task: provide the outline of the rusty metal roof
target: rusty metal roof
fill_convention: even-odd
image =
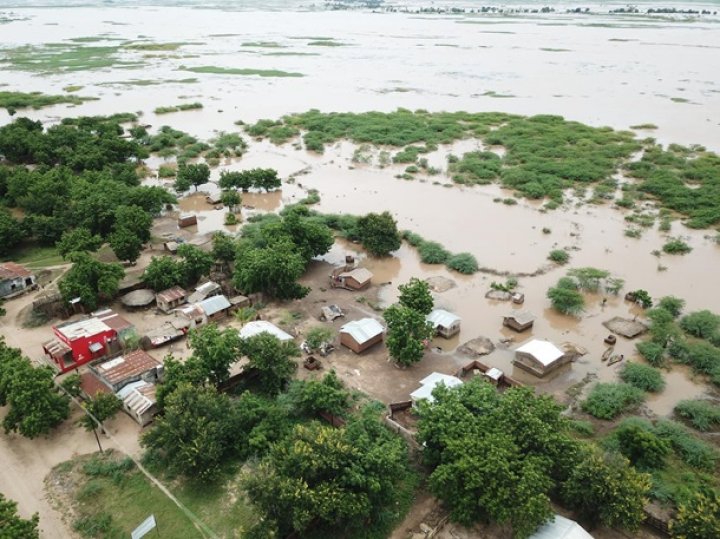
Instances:
[[[161,301],[167,303],[171,303],[179,299],[187,297],[187,293],[182,287],[176,286],[162,291],[157,294],[157,301]]]
[[[111,389],[91,371],[83,373],[80,377],[80,387],[82,392],[90,398],[94,398],[99,393],[112,393]]]
[[[32,273],[23,266],[19,264],[12,262],[7,262],[3,263],[0,263],[0,280],[19,278],[23,278],[32,276]]]
[[[161,365],[162,364],[145,352],[141,350],[135,350],[123,356],[118,357],[94,366],[95,370],[108,382],[114,385],[130,378],[144,374]]]

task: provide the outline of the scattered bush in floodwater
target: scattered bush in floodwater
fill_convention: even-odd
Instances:
[[[476,151],[463,154],[461,159],[456,158],[452,161],[448,160],[449,164],[448,171],[452,176],[453,181],[460,184],[489,184],[498,179],[502,168],[502,161],[499,155],[493,152],[487,151]]]
[[[70,95],[47,95],[40,92],[34,92],[26,93],[22,92],[0,91],[0,108],[6,108],[11,115],[17,109],[31,108],[37,109],[58,104],[66,104],[79,105],[94,98],[86,98]]]
[[[662,249],[665,253],[672,254],[686,254],[692,251],[692,248],[686,243],[682,240],[678,238],[675,238],[670,240],[663,245]]]
[[[557,311],[563,314],[577,316],[584,310],[585,302],[583,295],[579,292],[577,283],[571,278],[567,277],[560,278],[556,285],[547,291],[547,296],[551,301],[552,307]]]
[[[446,264],[449,268],[464,274],[472,274],[478,271],[479,267],[476,258],[470,253],[465,252],[453,255],[447,259]]]
[[[598,383],[593,388],[585,401],[582,402],[582,410],[599,419],[609,420],[613,419],[622,413],[626,412],[640,405],[644,400],[644,392],[641,390],[626,383]]]
[[[629,228],[624,230],[624,235],[627,237],[633,238],[635,239],[640,238],[642,234],[642,230],[638,228]]]
[[[177,172],[176,166],[168,165],[160,165],[158,172],[158,178],[166,178],[175,177]]]
[[[551,229],[547,227],[543,227],[542,229],[542,233],[545,234],[551,234]]]
[[[620,372],[620,378],[625,382],[639,389],[650,392],[659,392],[663,390],[665,386],[665,382],[660,371],[653,367],[637,363],[629,362],[624,365]]]
[[[570,260],[570,256],[568,252],[562,249],[557,249],[551,251],[548,256],[548,259],[560,265],[566,264]]]
[[[696,468],[707,470],[714,470],[719,457],[718,451],[713,447],[697,438],[686,428],[682,425],[674,421],[660,419],[655,425],[655,432],[660,436],[668,440],[676,453],[685,463]]]
[[[684,400],[679,402],[674,409],[675,413],[680,417],[689,421],[692,426],[698,430],[703,431],[715,430],[720,424],[720,406],[703,399],[697,399],[693,400]]]
[[[501,202],[505,205],[511,206],[509,205],[517,205],[518,203],[518,201],[514,198],[504,198]]]
[[[717,332],[720,327],[720,316],[715,314],[708,310],[701,310],[686,315],[681,318],[679,323],[681,328],[687,333],[693,336],[704,339],[709,339]]]
[[[437,242],[429,241],[425,241],[417,248],[422,262],[429,264],[439,264],[446,263],[451,256],[451,253],[445,249],[442,245]]]
[[[658,308],[664,309],[671,314],[673,318],[677,318],[681,314],[683,309],[685,305],[685,300],[672,296],[663,296],[658,302]]]
[[[652,366],[657,367],[664,365],[665,361],[664,357],[665,351],[662,345],[649,341],[647,342],[640,342],[636,344],[636,348],[638,351]]]
[[[164,114],[182,111],[201,109],[203,108],[202,103],[197,102],[193,103],[180,104],[173,106],[164,106],[155,108],[154,111],[155,114]]]

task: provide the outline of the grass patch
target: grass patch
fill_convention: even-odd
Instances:
[[[308,46],[332,47],[336,47],[349,46],[345,43],[327,39],[329,40],[316,40],[308,42]]]
[[[182,111],[202,109],[204,104],[197,102],[192,103],[179,104],[174,106],[170,106],[158,107],[154,109],[154,114],[164,114],[177,112]]]
[[[242,43],[241,47],[265,48],[283,48],[284,46],[277,42],[273,41],[254,41],[252,42],[246,42]]]
[[[63,86],[63,91],[69,93],[77,92],[78,91],[85,87],[81,85],[69,85],[64,87]]]
[[[662,249],[665,253],[672,254],[686,254],[692,251],[692,248],[686,243],[682,240],[678,238],[675,238],[670,240],[663,245]]]
[[[279,51],[274,52],[269,52],[263,53],[263,56],[320,56],[320,53],[301,52]]]
[[[571,49],[561,48],[541,47],[540,49],[541,51],[550,52],[572,52],[572,50]]]
[[[489,90],[480,95],[482,96],[496,98],[514,98],[517,97],[513,94],[505,94],[497,92],[493,90]]]
[[[650,123],[642,123],[644,124],[639,124],[630,126],[630,129],[639,130],[654,130],[658,129],[658,126],[654,124]]]
[[[649,392],[661,392],[665,387],[665,382],[661,373],[657,368],[637,363],[629,362],[624,365],[620,372],[620,377],[622,381],[627,383],[636,388]]]
[[[610,420],[625,412],[629,411],[642,403],[644,399],[644,395],[643,391],[626,383],[598,383],[593,388],[585,401],[582,402],[582,410],[599,419]]]
[[[141,87],[168,84],[183,84],[198,83],[199,79],[192,77],[193,78],[173,79],[133,79],[125,81],[118,81],[99,83],[98,86],[139,86]]]
[[[696,430],[705,431],[716,430],[720,423],[720,406],[714,404],[707,400],[697,399],[693,400],[685,400],[681,401],[675,406],[674,411],[678,416],[688,421]]]
[[[548,259],[560,265],[564,265],[569,261],[570,257],[569,253],[566,251],[561,249],[557,249],[551,251],[548,256]]]
[[[269,77],[303,77],[304,73],[290,72],[274,69],[233,68],[228,68],[216,66],[201,66],[197,67],[185,67],[180,69],[194,73],[207,74],[234,75]]]
[[[181,46],[193,44],[189,42],[170,42],[166,43],[134,43],[126,44],[125,48],[132,50],[143,51],[177,51]]]
[[[0,108],[4,108],[10,111],[17,109],[31,108],[36,109],[59,104],[64,104],[79,105],[86,101],[95,100],[96,98],[81,97],[72,95],[49,95],[38,92],[22,92],[0,91]],[[63,90],[68,92],[77,91],[83,86],[68,86]]]
[[[20,246],[18,249],[14,250],[12,254],[5,258],[11,260],[32,269],[38,269],[65,263],[55,247],[31,245]]]
[[[0,64],[10,69],[39,73],[56,73],[93,70],[109,68],[122,68],[139,67],[145,64],[141,61],[121,60],[119,56],[121,45],[90,46],[79,44],[65,43],[63,44],[48,44],[41,46],[24,46],[5,50],[4,58],[0,60]]]

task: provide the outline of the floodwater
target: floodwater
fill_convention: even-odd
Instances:
[[[485,111],[494,110],[526,114],[552,113],[593,125],[626,129],[635,124],[654,123],[658,129],[637,132],[663,142],[698,143],[720,151],[720,87],[716,67],[720,38],[718,16],[650,19],[646,17],[553,14],[529,16],[417,16],[412,14],[299,10],[278,11],[277,3],[250,2],[235,10],[141,6],[128,7],[13,8],[17,20],[2,25],[0,48],[40,45],[100,35],[120,41],[185,42],[178,50],[144,55],[121,49],[117,59],[145,62],[136,69],[78,70],[37,75],[3,66],[3,89],[60,93],[66,85],[84,86],[77,94],[100,98],[75,107],[59,106],[25,113],[34,118],[53,121],[65,115],[143,111],[143,122],[157,127],[166,123],[205,140],[222,131],[237,131],[236,120],[248,122],[311,109],[350,111],[408,109]],[[437,305],[458,313],[464,320],[460,337],[436,344],[449,354],[456,345],[479,335],[523,341],[531,336],[587,347],[589,354],[548,381],[532,381],[555,392],[594,372],[602,380],[615,380],[617,368],[600,363],[607,331],[600,323],[614,316],[634,317],[638,312],[620,298],[592,297],[581,320],[558,315],[551,310],[544,293],[566,270],[546,261],[550,249],[568,248],[572,266],[598,266],[627,281],[625,290],[643,288],[656,297],[670,294],[685,298],[688,310],[719,309],[720,287],[715,286],[720,249],[706,231],[690,231],[675,221],[670,235],[683,237],[694,249],[690,256],[654,256],[668,235],[652,228],[639,239],[625,237],[625,211],[585,204],[543,214],[536,203],[522,201],[512,208],[494,201],[509,195],[497,186],[455,187],[444,174],[409,181],[395,178],[405,166],[352,163],[353,143],[336,143],[320,156],[266,142],[252,142],[246,155],[213,170],[213,183],[221,171],[272,166],[284,178],[303,172],[278,192],[243,194],[242,220],[258,211],[274,211],[303,197],[307,188],[320,191],[322,212],[359,213],[389,210],[401,225],[456,252],[470,251],[487,271],[470,278],[420,263],[414,250],[405,245],[391,258],[363,261],[384,285],[379,296],[384,305],[395,301],[397,285],[415,276],[445,275],[459,286],[435,296]],[[517,306],[484,298],[492,281],[503,281],[502,272],[536,275],[520,278],[520,290],[527,296],[523,308],[539,316],[531,333],[515,335],[501,326],[502,317]],[[211,182],[181,198],[178,210],[198,213],[198,233],[236,230],[223,224],[226,210],[216,210],[204,198],[218,190]],[[668,389],[647,401],[649,407],[661,416],[670,412],[675,401],[703,392],[706,386],[677,367],[667,375]],[[281,70],[305,75],[285,78],[191,73],[184,68],[200,66]],[[444,170],[448,152],[458,154],[478,148],[477,141],[461,141],[428,155],[430,164]],[[203,101],[204,109],[157,116],[153,108],[189,101]],[[526,380],[527,376],[512,369],[508,350],[497,350],[486,361]],[[337,262],[358,246],[339,242],[326,259]],[[198,82],[139,86],[132,81],[172,81],[192,77]],[[635,358],[634,343],[620,338],[616,351]],[[334,37],[336,46],[315,46],[311,36]],[[11,118],[0,111],[0,124]]]

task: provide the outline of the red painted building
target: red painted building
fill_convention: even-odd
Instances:
[[[111,311],[105,311],[89,318],[52,327],[56,338],[43,344],[43,349],[62,374],[96,359],[121,350],[120,339],[122,332],[132,328],[131,324],[118,315]]]

